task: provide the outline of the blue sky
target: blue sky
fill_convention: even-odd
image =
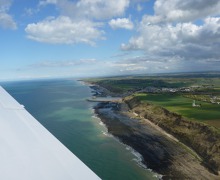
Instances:
[[[0,80],[6,80],[59,77],[81,77],[114,75],[135,74],[162,73],[166,72],[209,71],[220,70],[220,1],[216,0],[128,0],[41,0],[0,0],[0,35],[1,39],[0,44],[1,51],[0,56]]]

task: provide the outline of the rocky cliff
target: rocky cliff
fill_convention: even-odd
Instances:
[[[128,97],[124,98],[124,102],[128,105],[131,111],[135,113],[140,117],[147,119],[159,126],[167,132],[171,134],[183,143],[194,150],[203,160],[203,164],[216,174],[220,174],[220,130],[205,124],[193,121],[188,120],[178,114],[170,112],[164,108],[148,103],[142,103],[137,97],[133,96]]]

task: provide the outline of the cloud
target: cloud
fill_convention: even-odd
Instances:
[[[121,28],[131,30],[135,27],[134,26],[130,19],[124,18],[118,18],[116,19],[111,19],[113,20],[109,21],[109,24],[112,29],[116,29]]]
[[[32,23],[27,25],[25,29],[28,38],[35,41],[54,44],[72,44],[83,43],[91,45],[95,45],[96,41],[102,39],[106,39],[103,37],[104,31],[100,29],[103,27],[104,22],[100,22],[117,16],[122,16],[125,12],[129,5],[129,0],[113,0],[109,1],[103,0],[79,0],[75,1],[67,0],[41,0],[37,6],[41,9],[48,5],[53,5],[58,10],[59,14],[57,17],[48,17],[45,19],[36,23]],[[131,23],[127,22],[130,24],[122,24],[127,28],[131,28]]]
[[[113,17],[123,15],[126,9],[129,5],[129,0],[113,0],[109,1],[103,0],[82,0],[77,3],[78,10],[79,9],[85,16],[89,17],[93,17],[97,19],[104,19]]]
[[[139,3],[136,8],[138,12],[140,12],[144,9],[143,8]]]
[[[142,66],[140,62],[132,63],[128,61],[124,60],[125,61],[120,61],[112,62],[109,66],[115,70],[121,73],[133,73],[137,72],[140,73],[141,71],[144,72],[149,68],[146,66]]]
[[[10,10],[11,2],[10,0],[6,1],[8,0],[0,0],[0,27],[7,29],[11,29],[15,30],[17,27],[17,26],[11,15],[8,14],[9,8]]]
[[[130,57],[124,59],[120,59],[116,61],[109,63],[108,64],[109,69],[111,69],[114,74],[139,74],[154,73],[158,73],[181,72],[208,71],[219,70],[220,60],[206,60],[188,61],[182,60],[184,59],[179,56],[174,56],[170,57],[155,55],[157,56],[145,55],[140,55],[142,56]]]
[[[87,44],[94,45],[94,41],[98,39],[102,39],[103,31],[99,30],[98,28],[100,27],[100,23],[95,23],[91,21],[87,20],[78,21],[74,21],[68,17],[64,16],[60,16],[56,18],[48,18],[40,22],[36,23],[29,24],[25,29],[28,38],[39,42],[42,42],[54,44],[68,44],[83,43]]]
[[[158,71],[163,72],[173,71],[177,68],[176,64],[180,63],[179,62],[176,58],[170,59],[160,59],[160,57],[151,57],[146,55],[144,55],[139,56],[132,56],[134,57],[129,56],[122,59],[120,57],[118,60],[107,62],[103,65],[102,66],[106,68],[104,69],[110,69],[112,73],[117,74],[125,75],[130,74],[142,74],[158,72]],[[166,62],[166,67],[164,64],[165,60]]]
[[[220,52],[217,50],[220,45],[220,18],[216,18],[206,18],[203,25],[196,25],[192,23],[179,23],[174,26],[170,24],[161,26],[162,25],[158,25],[142,24],[139,28],[139,35],[130,39],[128,44],[122,44],[122,50],[144,50],[149,53],[164,56],[173,56],[177,55],[185,59],[201,59],[220,58]]]
[[[111,18],[116,16],[120,16],[124,14],[127,7],[128,9],[129,5],[129,0],[113,0],[109,1],[103,0],[80,0],[76,1],[64,0],[43,0],[45,1],[40,1],[39,5],[41,5],[54,4],[60,11],[62,15],[68,16],[74,18],[87,18],[92,19],[90,18],[101,19],[106,19]]]
[[[121,49],[127,51],[142,51],[146,60],[151,60],[161,63],[161,67],[167,66],[169,70],[173,69],[174,67],[178,70],[184,71],[184,68],[191,66],[193,68],[198,67],[198,69],[206,70],[206,68],[210,70],[219,66],[220,58],[220,50],[219,52],[220,42],[220,1],[213,0],[209,1],[203,0],[197,0],[193,1],[189,0],[184,1],[176,0],[156,0],[154,5],[155,15],[144,15],[141,21],[136,28],[136,35],[134,35],[129,39],[128,43],[121,44]],[[144,61],[139,58],[140,63]],[[143,66],[148,64],[144,63]],[[173,61],[167,61],[171,59]],[[168,67],[167,64],[171,64]]]
[[[49,4],[55,4],[59,1],[55,0],[41,0],[39,3],[40,6],[45,6]]]
[[[145,15],[145,21],[147,21],[150,23],[172,22],[183,22],[194,21],[198,19],[207,17],[208,16],[215,16],[220,15],[220,10],[219,12],[220,6],[220,1],[216,0],[187,0],[156,0],[154,7],[155,15],[153,16]]]
[[[28,67],[37,68],[56,68],[56,67],[60,68],[64,67],[63,68],[75,66],[88,65],[92,65],[97,63],[97,60],[95,59],[80,59],[82,60],[78,60],[62,61],[44,61],[34,64],[32,64]]]

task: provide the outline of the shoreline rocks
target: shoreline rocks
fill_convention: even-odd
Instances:
[[[163,179],[205,179],[209,180],[214,179],[218,179],[219,177],[209,172],[205,167],[201,165],[201,161],[194,156],[187,149],[183,148],[180,144],[165,136],[160,132],[156,129],[140,119],[129,117],[127,113],[130,109],[126,103],[122,103],[115,106],[110,107],[107,103],[99,103],[95,108],[95,112],[102,121],[106,126],[108,128],[108,132],[115,136],[122,142],[130,146],[143,156],[143,163],[149,168],[153,170],[158,173],[163,175]]]
[[[163,175],[163,179],[201,179],[214,180],[220,179],[219,170],[218,158],[220,158],[218,155],[220,146],[217,144],[210,147],[208,151],[202,151],[205,152],[213,152],[218,154],[214,159],[207,156],[203,156],[200,152],[196,151],[199,155],[203,157],[203,163],[196,155],[191,152],[180,143],[175,142],[172,138],[167,137],[156,128],[142,119],[144,118],[149,119],[152,123],[157,125],[170,134],[191,148],[198,148],[200,151],[201,146],[192,147],[190,141],[183,141],[189,139],[190,135],[184,133],[180,127],[186,127],[189,129],[197,129],[198,125],[196,123],[183,119],[180,115],[170,112],[163,108],[153,107],[150,103],[149,106],[154,108],[146,111],[147,107],[142,105],[139,100],[128,96],[130,97],[125,97],[123,102],[113,106],[106,102],[98,103],[96,107],[94,108],[97,115],[108,128],[108,132],[115,136],[122,142],[130,146],[144,157],[142,163],[156,172]],[[114,96],[118,96],[105,88],[92,84],[91,88],[98,97]],[[168,121],[164,121],[153,115],[161,114],[161,112]],[[175,133],[175,128],[180,129],[179,133]],[[136,114],[140,118],[131,116],[131,114]],[[207,126],[199,129],[207,130]],[[214,140],[210,135],[208,139]],[[198,137],[200,136],[199,132],[196,132]],[[192,142],[196,143],[197,139]],[[95,92],[100,92],[101,89],[101,94]]]
[[[136,96],[135,98],[131,96],[124,99],[125,103],[127,103],[130,109],[137,114],[149,120],[177,138],[178,140],[194,150],[201,158],[202,156],[203,164],[210,170],[217,175],[219,175],[220,169],[220,135],[219,131],[215,128],[196,121],[190,121],[175,113],[170,112],[164,108],[151,104],[145,103],[141,103]]]

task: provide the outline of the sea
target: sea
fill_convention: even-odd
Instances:
[[[94,102],[89,102],[85,100],[92,96],[89,86],[79,81],[72,79],[51,79],[49,80],[37,80],[27,81],[5,82],[0,83],[20,104],[24,105],[27,110],[48,130],[82,161],[99,176],[102,180],[144,180],[159,179],[159,175],[153,172],[141,163],[141,156],[131,148],[123,144],[116,138],[109,134],[105,126],[95,114],[93,108],[97,104]]]

